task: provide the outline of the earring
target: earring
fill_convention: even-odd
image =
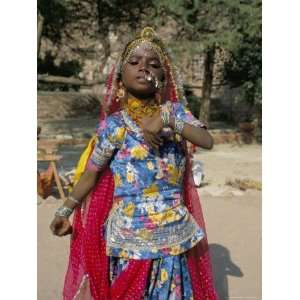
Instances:
[[[117,97],[117,102],[118,102],[124,98],[126,93],[125,88],[123,86],[122,82],[120,82],[119,87],[116,93]]]
[[[125,95],[125,89],[122,87],[120,87],[117,92],[117,97],[119,98],[123,98]]]

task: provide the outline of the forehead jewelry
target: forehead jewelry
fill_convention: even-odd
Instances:
[[[132,41],[127,47],[123,56],[123,64],[127,63],[129,61],[128,60],[137,49],[141,48],[145,50],[151,50],[155,52],[158,56],[161,64],[164,64],[166,55],[166,52],[163,45],[160,41],[156,36],[155,31],[150,27],[145,27],[142,31],[140,37]]]
[[[156,53],[161,64],[164,65],[165,60],[165,56],[160,47],[149,41],[145,40],[138,40],[138,41],[130,46],[130,49],[124,57],[123,61],[123,65],[127,63],[130,58],[136,53],[138,49],[142,49],[148,51],[152,51]],[[148,56],[148,54],[145,55]]]

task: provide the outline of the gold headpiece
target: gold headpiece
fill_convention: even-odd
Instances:
[[[153,40],[155,36],[155,32],[153,28],[151,27],[145,27],[141,32],[141,36],[142,38],[147,39],[152,41]]]
[[[161,63],[164,64],[166,57],[167,54],[166,49],[162,42],[157,36],[153,28],[151,27],[145,27],[141,32],[141,34],[135,39],[128,44],[123,55],[123,64],[127,62],[130,57],[135,49],[140,46],[143,45],[149,49],[154,50],[157,54]]]

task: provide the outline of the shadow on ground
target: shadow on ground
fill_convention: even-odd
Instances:
[[[244,275],[240,268],[235,264],[231,261],[230,252],[228,249],[221,245],[217,244],[210,244],[209,246],[212,263],[214,278],[215,287],[220,300],[229,300],[228,281],[227,276],[243,277]]]

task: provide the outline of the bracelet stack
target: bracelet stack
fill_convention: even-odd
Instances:
[[[163,127],[168,127],[170,123],[170,110],[168,106],[169,106],[168,103],[165,103],[165,104],[161,106],[161,117],[163,125]]]
[[[67,218],[73,213],[73,209],[70,208],[65,206],[62,206],[58,208],[55,214],[55,216],[65,217]]]
[[[67,207],[63,205],[64,206],[59,207],[55,213],[55,216],[65,217],[67,218],[72,214],[74,209]],[[69,200],[73,202],[77,205],[80,205],[80,201],[73,197],[74,196],[69,196],[68,199]]]
[[[184,121],[181,120],[177,118],[175,118],[175,123],[174,132],[181,135],[184,127],[184,123],[185,125]]]

